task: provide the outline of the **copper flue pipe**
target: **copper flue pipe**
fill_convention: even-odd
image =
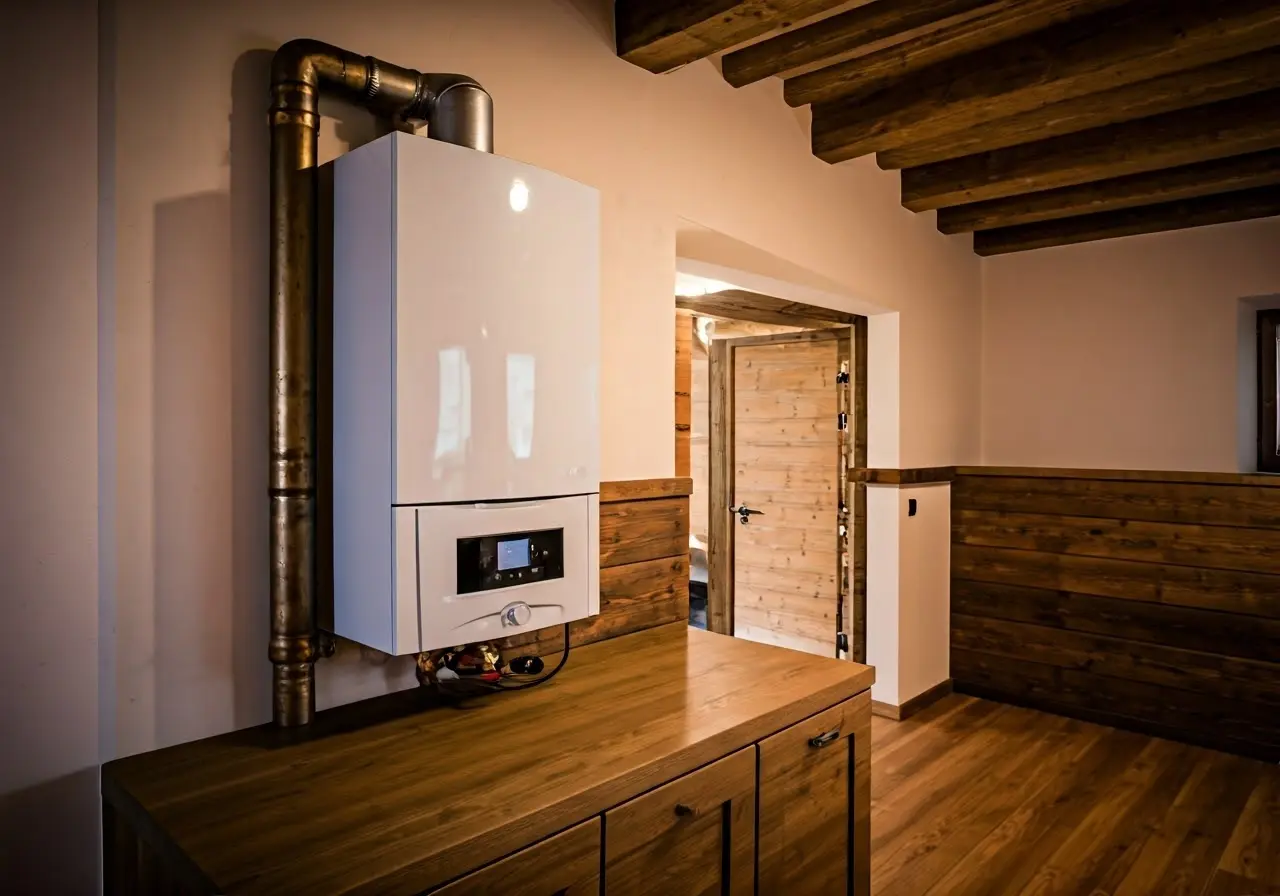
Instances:
[[[309,724],[314,713],[316,538],[316,434],[317,174],[318,102],[321,96],[338,96],[391,121],[426,121],[430,137],[492,153],[492,102],[478,83],[461,75],[420,73],[316,41],[301,39],[284,44],[273,57],[271,90],[270,257],[270,383],[271,627],[269,656],[273,664],[273,718],[276,725],[286,727]]]

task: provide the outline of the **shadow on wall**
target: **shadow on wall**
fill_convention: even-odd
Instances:
[[[96,861],[83,861],[83,856],[97,856],[99,848],[98,768],[93,767],[4,794],[0,799],[0,879],[6,894],[75,894],[96,892],[99,886]],[[64,720],[66,725],[79,724],[82,719]],[[56,736],[56,732],[46,731],[45,736]]]

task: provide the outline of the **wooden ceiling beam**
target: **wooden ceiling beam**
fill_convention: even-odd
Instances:
[[[1043,106],[1265,49],[1280,43],[1280,4],[1273,0],[1172,3],[1167,0],[1141,0],[937,65],[902,79],[877,93],[814,106],[812,136],[814,153],[830,163],[940,137]]]
[[[1255,187],[1280,185],[1280,148],[1241,156],[1234,156],[1177,168],[1149,172],[1004,198],[940,209],[937,221],[939,230],[947,234],[992,229],[1127,208],[1145,206],[1200,196],[1226,193]]]
[[[1271,90],[1216,103],[914,168],[902,171],[902,202],[911,211],[923,211],[1056,188],[1271,149],[1280,148],[1280,90]]]
[[[1065,101],[1050,104],[957,133],[880,152],[876,159],[881,168],[898,169],[918,166],[1135,119],[1206,104],[1280,87],[1280,45],[1266,50]]]
[[[933,65],[1114,6],[1124,0],[994,0],[984,7],[982,14],[857,58],[786,79],[783,96],[791,107],[823,102],[854,94],[865,95],[895,80]]]
[[[1280,215],[1280,187],[1270,186],[1158,204],[1150,206],[1098,213],[978,232],[974,234],[974,249],[981,257],[1118,237],[1169,231]]]
[[[618,0],[614,4],[616,48],[620,57],[651,72],[660,73],[717,53],[779,28],[785,28],[841,5],[845,0],[672,0]]]
[[[846,58],[874,44],[934,23],[990,5],[993,0],[876,0],[866,4],[728,53],[722,59],[723,76],[732,86],[741,87],[771,76],[795,71],[816,63]]]
[[[753,292],[731,289],[694,297],[676,296],[676,307],[708,316],[759,323],[819,328],[849,326],[856,322],[858,316],[848,313],[791,301]]]

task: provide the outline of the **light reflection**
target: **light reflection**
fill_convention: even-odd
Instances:
[[[439,405],[433,469],[433,478],[440,479],[446,466],[452,461],[464,462],[471,431],[471,383],[470,368],[465,348],[451,347],[438,352],[439,376]]]
[[[506,358],[507,376],[507,431],[509,447],[516,459],[527,459],[531,456],[535,413],[535,357],[527,354],[508,354]]]

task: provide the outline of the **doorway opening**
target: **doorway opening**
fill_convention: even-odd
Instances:
[[[866,317],[737,289],[700,291],[694,286],[676,295],[676,473],[693,479],[690,518],[690,624],[717,632],[812,653],[866,661],[866,542],[865,538],[866,398]]]

